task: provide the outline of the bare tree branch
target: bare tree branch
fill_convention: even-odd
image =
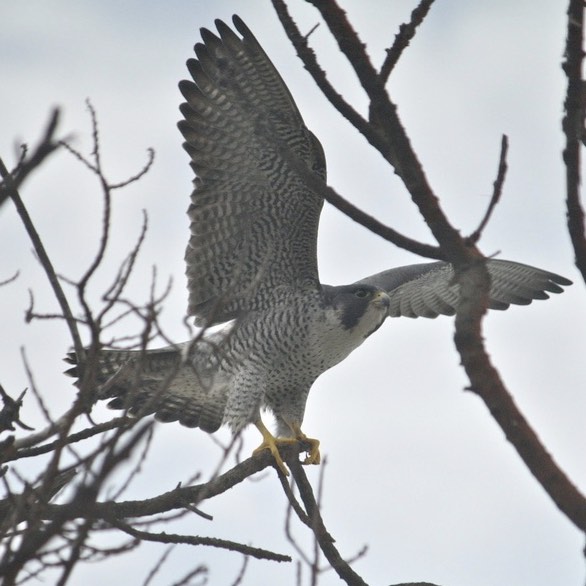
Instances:
[[[418,27],[422,24],[435,0],[421,0],[418,6],[412,11],[410,21],[401,25],[391,48],[387,50],[387,55],[381,67],[380,72],[381,83],[385,84],[402,54],[416,34]]]
[[[111,524],[126,533],[140,540],[171,544],[179,544],[202,545],[224,549],[237,552],[260,559],[265,559],[280,562],[291,562],[290,556],[280,554],[265,549],[253,547],[232,541],[215,538],[186,535],[181,535],[165,533],[154,533],[135,529],[129,525],[112,519]]]
[[[567,224],[575,255],[575,263],[583,278],[586,283],[586,251],[585,218],[580,196],[581,164],[581,153],[586,106],[584,98],[584,83],[582,74],[584,54],[583,42],[584,14],[584,0],[570,0],[567,13],[568,17],[565,56],[563,68],[568,80],[565,102],[565,113],[562,123],[566,141],[563,157],[566,168],[566,188]]]
[[[423,167],[399,118],[396,105],[392,102],[377,72],[371,63],[364,45],[348,21],[344,12],[334,0],[322,0],[312,2],[321,14],[338,44],[340,50],[354,70],[360,83],[370,99],[370,126],[379,139],[373,145],[393,167],[396,173],[402,180],[427,225],[438,242],[447,259],[459,268],[481,254],[473,247],[466,246],[457,230],[452,227],[441,207],[439,200],[428,183]]]
[[[473,390],[483,398],[496,420],[527,466],[558,507],[581,529],[586,527],[586,500],[554,461],[519,411],[489,360],[482,339],[481,320],[486,310],[489,281],[480,252],[471,241],[462,238],[457,230],[451,226],[425,176],[423,168],[399,119],[396,108],[383,86],[380,77],[370,62],[364,45],[348,21],[345,13],[334,0],[322,0],[312,2],[321,14],[370,99],[370,125],[377,130],[378,141],[370,141],[389,162],[401,178],[425,221],[440,245],[445,259],[453,263],[456,270],[456,279],[460,286],[460,302],[455,323],[455,342]],[[497,178],[494,192],[498,194],[501,181]],[[504,168],[500,166],[499,176],[504,177]]]
[[[371,124],[359,116],[336,91],[327,79],[325,73],[318,64],[313,50],[309,48],[306,36],[302,36],[298,28],[291,17],[284,2],[280,0],[272,0],[273,4],[285,31],[296,50],[298,55],[318,86],[335,108],[355,126],[360,133],[379,150],[383,148],[379,134],[374,132]],[[374,233],[404,249],[429,258],[444,259],[444,255],[437,247],[418,242],[401,234],[355,206],[337,193],[331,187],[326,185],[313,174],[305,170],[305,165],[297,165],[293,163],[303,175],[303,179],[308,182],[312,189],[321,195],[328,202],[356,222],[362,225]],[[282,154],[290,161],[292,157],[289,152]]]
[[[134,421],[124,416],[102,423],[58,439],[52,442],[36,448],[30,447],[47,439],[53,435],[58,434],[61,427],[60,422],[70,418],[68,413],[41,432],[27,436],[15,442],[14,447],[16,451],[11,456],[1,459],[6,462],[18,459],[33,457],[50,452],[60,445],[70,444],[75,443],[116,428],[126,425]]]
[[[245,460],[231,469],[222,474],[215,476],[208,482],[190,487],[178,487],[168,492],[152,498],[138,501],[108,502],[95,502],[90,505],[86,503],[79,509],[75,503],[64,505],[49,505],[46,514],[47,520],[62,516],[68,519],[82,518],[86,517],[105,520],[131,518],[155,515],[172,510],[181,509],[190,504],[199,503],[203,500],[212,498],[227,491],[261,470],[272,467],[276,469],[276,465],[273,457],[267,450]],[[280,447],[283,459],[288,463],[298,461],[299,455],[309,449],[310,445],[300,441],[299,443]]]
[[[474,243],[478,242],[484,229],[487,225],[497,204],[500,200],[507,170],[507,164],[506,160],[508,149],[508,139],[506,135],[502,135],[501,148],[497,176],[493,185],[493,191],[488,208],[483,218],[478,227],[466,240]]]
[[[558,508],[582,531],[586,531],[586,499],[556,463],[518,408],[502,381],[498,372],[492,364],[482,341],[478,311],[478,291],[480,286],[485,287],[488,282],[486,268],[482,265],[478,265],[464,274],[460,280],[460,308],[456,315],[455,343],[462,359],[462,363],[470,380],[470,390],[481,397],[492,415],[534,477],[541,485]]]
[[[308,516],[312,521],[314,534],[322,551],[330,564],[337,574],[343,580],[350,586],[367,586],[363,579],[359,576],[341,556],[334,544],[335,541],[325,527],[313,491],[301,464],[297,461],[292,461],[288,463],[298,488]]]
[[[107,180],[102,164],[98,118],[88,101],[92,132],[92,152],[86,157],[66,143],[54,140],[59,111],[54,111],[40,143],[30,156],[24,147],[19,164],[11,174],[0,159],[0,206],[9,195],[14,201],[57,298],[62,314],[33,313],[33,298],[28,317],[56,317],[66,320],[80,364],[79,392],[70,409],[55,421],[46,407],[27,364],[31,393],[36,396],[48,422],[47,428],[15,441],[12,436],[0,444],[0,462],[14,462],[48,454],[49,463],[35,481],[28,479],[13,463],[0,469],[6,495],[0,502],[0,526],[4,549],[0,556],[0,573],[6,586],[41,576],[47,568],[58,572],[57,584],[67,584],[80,561],[99,560],[135,549],[142,541],[217,547],[245,555],[233,585],[242,584],[250,556],[279,562],[291,560],[290,556],[231,540],[152,530],[193,512],[209,520],[211,516],[197,509],[200,503],[219,496],[263,470],[274,467],[289,502],[285,532],[311,573],[310,584],[317,586],[321,574],[331,567],[347,585],[366,585],[350,565],[367,551],[365,547],[351,559],[343,559],[320,513],[322,479],[316,497],[298,457],[309,448],[302,442],[281,449],[294,477],[290,486],[267,450],[220,474],[240,437],[222,448],[224,453],[208,481],[177,488],[149,499],[120,501],[120,495],[139,473],[149,450],[153,424],[124,416],[71,433],[80,416],[90,409],[97,396],[96,373],[105,328],[132,314],[141,320],[142,330],[127,336],[144,356],[148,344],[156,337],[167,339],[157,320],[168,286],[162,295],[155,295],[155,272],[149,299],[141,305],[123,297],[147,230],[146,214],[137,242],[118,269],[113,282],[101,298],[102,306],[95,309],[87,299],[88,285],[106,256],[111,228],[112,192],[142,178],[152,166],[155,152],[149,149],[146,165],[128,179],[115,183]],[[478,394],[536,479],[558,507],[577,526],[586,531],[586,500],[554,461],[519,410],[490,361],[483,344],[481,324],[486,307],[489,277],[477,244],[501,196],[507,168],[507,137],[503,135],[497,175],[490,203],[477,229],[466,239],[449,223],[431,186],[385,86],[395,66],[429,12],[434,0],[421,0],[407,23],[402,25],[380,68],[372,64],[365,45],[335,0],[313,0],[370,101],[368,120],[332,86],[308,44],[309,33],[303,37],[292,19],[283,0],[272,0],[281,22],[305,66],[332,104],[396,170],[440,247],[410,239],[351,204],[323,182],[290,152],[279,153],[311,189],[358,223],[398,246],[427,257],[453,261],[462,299],[456,315],[454,339],[473,392]],[[95,257],[77,282],[57,276],[20,196],[17,188],[61,144],[98,177],[103,199],[102,233]],[[584,138],[584,84],[581,76],[583,3],[570,0],[565,70],[569,80],[565,114],[568,225],[576,253],[576,261],[586,278],[586,240],[584,236],[584,215],[580,199],[580,143]],[[21,423],[17,415],[24,396],[13,400],[0,389],[6,407],[0,413],[0,431]],[[309,555],[296,543],[289,527],[293,511],[314,538]],[[61,286],[62,280],[75,287],[83,317],[74,318]],[[99,532],[112,532],[125,542],[100,548],[89,539]],[[205,566],[197,565],[176,582],[176,586],[193,582],[193,578],[207,579]],[[170,548],[163,553],[144,581],[150,583],[170,554]],[[80,323],[88,327],[92,342],[84,349],[77,329]],[[67,483],[68,502],[54,504],[49,501]],[[64,456],[74,461],[74,465],[64,469]],[[330,566],[324,567],[320,560],[322,552]],[[133,389],[141,383],[138,370]],[[435,586],[421,581],[417,586]]]
[[[35,251],[48,278],[51,286],[68,325],[69,331],[76,348],[81,351],[82,347],[81,341],[75,320],[68,301],[64,293],[52,263],[39,235],[30,217],[17,188],[18,182],[13,179],[0,157],[0,174],[4,181],[4,188],[9,197],[13,200],[14,204],[34,247]],[[57,116],[54,122],[56,125]]]
[[[60,113],[59,109],[54,109],[51,113],[44,133],[37,146],[29,157],[27,147],[23,145],[21,159],[14,171],[10,173],[11,177],[11,184],[9,187],[6,183],[0,185],[0,208],[10,197],[10,189],[18,189],[27,177],[44,162],[47,157],[60,147],[60,141],[54,140],[54,136],[59,120]],[[4,171],[1,177],[5,178]]]
[[[206,567],[202,565],[199,565],[190,571],[178,581],[173,583],[171,586],[204,586],[208,583],[207,578],[208,571]],[[192,579],[200,575],[203,579],[203,581],[197,584],[193,583]],[[245,556],[245,559],[249,559],[249,558]]]
[[[26,389],[22,392],[18,398],[14,399],[8,395],[0,383],[0,398],[2,399],[3,407],[0,413],[0,432],[8,430],[15,431],[14,424],[18,425],[22,429],[32,431],[32,428],[23,423],[20,418],[20,410],[22,406],[23,398],[26,393]]]

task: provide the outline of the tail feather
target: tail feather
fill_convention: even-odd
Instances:
[[[188,427],[198,427],[211,434],[222,425],[227,394],[227,385],[217,373],[217,362],[209,351],[197,354],[201,369],[183,358],[184,344],[146,351],[124,350],[101,350],[95,378],[97,400],[108,400],[108,408],[126,410],[131,416],[142,417],[154,413],[157,420],[163,422],[177,421]],[[79,379],[74,384],[78,385],[86,365],[78,363],[75,353],[69,353],[64,360],[73,366],[64,373]]]

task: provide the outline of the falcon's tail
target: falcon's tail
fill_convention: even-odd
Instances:
[[[100,351],[93,379],[89,384],[95,387],[95,398],[99,400],[110,399],[107,406],[113,409],[124,409],[131,415],[140,417],[154,413],[157,420],[164,422],[178,421],[188,427],[198,427],[209,433],[216,431],[222,423],[226,401],[227,387],[217,374],[217,359],[210,350],[199,355],[197,363],[203,366],[197,367],[194,360],[187,360],[184,355],[188,343],[154,350],[119,350],[105,349]],[[64,359],[74,366],[65,373],[77,378],[76,386],[80,386],[80,380],[89,369],[88,362],[79,364],[76,354],[72,352]]]

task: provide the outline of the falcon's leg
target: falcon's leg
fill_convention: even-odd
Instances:
[[[307,465],[312,464],[320,464],[321,458],[319,447],[320,445],[320,441],[314,438],[309,438],[302,432],[299,424],[287,422],[287,423],[294,435],[296,440],[309,443],[310,447],[307,458],[302,463]]]
[[[297,443],[297,438],[275,438],[259,418],[254,424],[263,436],[263,443],[253,451],[253,455],[255,455],[266,449],[270,450],[280,470],[287,476],[289,475],[289,471],[286,466],[281,457],[278,448],[279,445],[289,445],[293,443]]]

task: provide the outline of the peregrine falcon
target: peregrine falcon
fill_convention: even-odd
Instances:
[[[301,430],[308,393],[316,377],[346,357],[381,326],[386,317],[431,317],[454,314],[458,305],[458,286],[454,283],[452,265],[440,261],[390,269],[344,287],[320,284],[316,254],[318,223],[324,199],[307,185],[298,169],[301,164],[326,182],[325,158],[319,141],[306,127],[287,86],[247,26],[234,15],[235,32],[222,21],[216,20],[218,35],[201,28],[202,43],[195,44],[196,59],[186,61],[192,81],[180,81],[179,88],[186,101],[179,107],[184,118],[178,123],[196,176],[189,209],[190,237],[185,256],[189,295],[188,313],[203,330],[193,341],[154,350],[102,350],[98,375],[98,399],[110,399],[109,406],[139,416],[154,413],[158,421],[174,421],[212,433],[225,423],[236,433],[252,422],[264,437],[259,450],[269,449],[282,473],[288,474],[278,449],[281,444],[304,440],[309,451],[304,463],[320,463],[319,440],[308,438]],[[527,304],[561,290],[572,282],[553,273],[506,260],[486,260],[491,279],[490,308],[505,309],[511,304]],[[261,420],[261,410],[270,409],[277,422],[274,436]]]

